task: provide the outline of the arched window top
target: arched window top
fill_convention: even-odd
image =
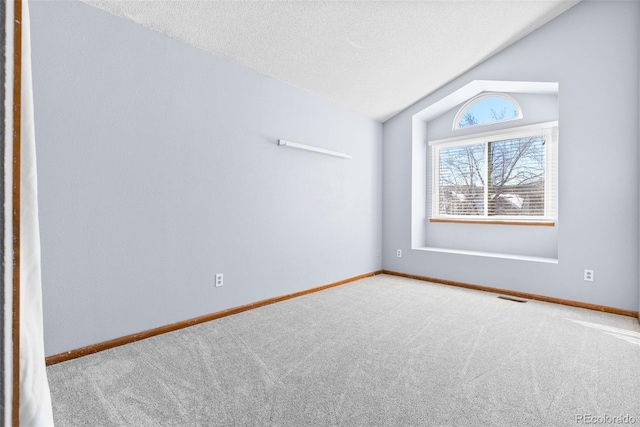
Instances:
[[[461,129],[476,126],[490,124],[497,122],[507,121],[520,119],[523,117],[521,108],[515,99],[505,94],[499,93],[485,93],[476,96],[465,103],[455,116],[453,125],[453,129]]]

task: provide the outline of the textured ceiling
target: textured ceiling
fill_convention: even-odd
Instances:
[[[82,0],[87,3],[151,29],[218,55],[380,121],[384,121],[565,11],[579,1],[512,0],[440,1],[206,1],[182,0],[164,1]]]

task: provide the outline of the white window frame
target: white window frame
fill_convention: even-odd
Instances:
[[[504,93],[486,92],[472,98],[463,105],[459,110],[454,119],[452,129],[455,130],[467,129],[480,126],[484,126],[511,121],[523,119],[523,112],[518,102],[512,97]],[[485,123],[480,123],[475,125],[460,127],[459,124],[461,119],[470,107],[476,103],[488,98],[500,98],[512,104],[516,108],[517,116],[512,118],[498,120]]]
[[[432,148],[432,169],[431,173],[432,189],[429,213],[430,221],[464,221],[493,222],[497,221],[507,223],[512,222],[516,223],[526,221],[545,223],[549,225],[554,225],[557,218],[557,158],[558,136],[558,121],[537,124],[452,138],[429,141],[428,145]],[[439,185],[439,175],[440,169],[439,160],[439,149],[478,144],[484,144],[488,146],[488,142],[530,137],[528,136],[545,135],[545,211],[543,216],[506,215],[494,216],[486,215],[488,199],[487,194],[488,188],[485,184],[485,195],[484,200],[485,206],[484,215],[460,215],[440,214],[439,197],[440,192]],[[485,148],[485,156],[489,155]]]

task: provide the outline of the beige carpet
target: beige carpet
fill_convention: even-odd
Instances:
[[[634,318],[532,301],[521,303],[500,299],[493,294],[381,275],[59,364],[48,367],[56,426],[498,426],[573,426],[592,422],[633,420],[640,426],[640,327]]]

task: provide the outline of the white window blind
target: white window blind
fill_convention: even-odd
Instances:
[[[433,161],[432,176],[432,193],[430,215],[431,219],[485,219],[554,221],[557,217],[557,122],[508,129],[504,131],[473,135],[464,139],[431,141]]]

